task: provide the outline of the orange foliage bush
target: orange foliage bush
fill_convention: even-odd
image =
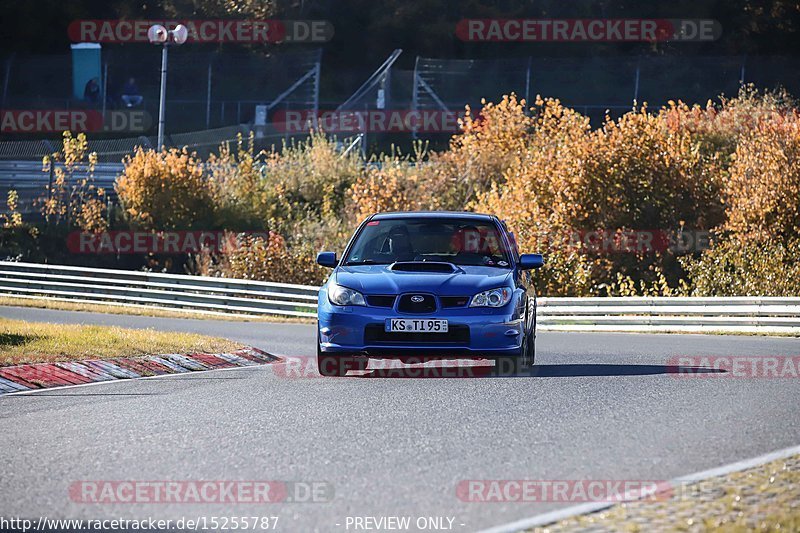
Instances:
[[[415,171],[419,188],[423,189],[417,196],[417,203],[432,209],[462,210],[493,183],[502,181],[508,169],[524,152],[534,120],[525,114],[525,102],[512,94],[505,97],[497,104],[485,103],[477,116],[468,106],[465,117],[461,120],[462,132],[451,139],[449,150],[443,152],[426,154],[426,161],[418,165]]]
[[[588,159],[590,143],[590,131],[588,119],[552,99],[545,100],[537,99],[531,132],[525,138],[524,150],[521,146],[500,179],[495,181],[471,206],[475,210],[495,214],[506,221],[514,232],[521,250],[530,252],[539,251],[548,253],[548,267],[544,276],[539,276],[540,289],[552,294],[562,287],[565,294],[582,294],[590,288],[592,265],[585,262],[577,250],[567,250],[559,247],[543,250],[542,246],[555,235],[563,235],[575,228],[580,228],[588,215],[581,197],[587,186],[586,163]]]
[[[146,150],[138,147],[133,156],[126,156],[123,162],[125,166],[124,172],[117,180],[116,188],[124,214],[132,227],[153,231],[200,228],[207,227],[213,218],[213,206],[209,183],[204,173],[202,163],[194,153],[189,153],[185,148],[181,150],[173,149],[160,151]]]
[[[746,130],[741,132],[725,176],[723,196],[726,207],[726,222],[719,227],[717,242],[697,259],[685,258],[683,262],[693,282],[695,294],[716,296],[751,295],[791,296],[800,294],[800,116],[794,111],[777,113],[769,105]]]
[[[721,217],[719,190],[712,167],[700,152],[688,131],[666,127],[664,113],[650,114],[645,108],[627,113],[617,120],[607,119],[602,128],[590,130],[588,119],[553,99],[538,99],[534,109],[536,118],[523,152],[518,156],[501,181],[496,183],[472,205],[475,209],[496,214],[507,221],[517,233],[522,250],[546,252],[549,266],[539,278],[541,289],[548,294],[577,295],[604,294],[620,273],[653,281],[656,267],[677,283],[676,261],[667,255],[654,253],[591,253],[580,248],[580,242],[568,248],[561,237],[583,231],[654,230],[669,231],[683,228],[703,229],[718,222]]]
[[[198,259],[196,264],[203,266],[197,274],[243,279],[301,284],[320,284],[327,270],[315,263],[313,252],[304,247],[288,248],[284,239],[276,233],[269,232],[268,238],[248,235],[240,237],[238,246],[227,253],[213,258],[206,257]]]
[[[105,189],[94,185],[94,172],[97,162],[97,154],[89,151],[87,138],[84,132],[74,136],[68,130],[62,134],[62,146],[60,150],[43,158],[43,172],[52,172],[52,180],[46,193],[40,200],[42,214],[48,222],[65,223],[69,227],[75,227],[83,231],[100,232],[108,228]]]
[[[380,156],[366,165],[362,173],[347,191],[346,196],[345,210],[351,223],[356,224],[371,214],[379,212],[413,210],[429,210],[442,208],[438,191],[431,189],[436,186],[431,175],[424,172],[422,165],[429,165],[423,162],[427,154],[425,144],[414,144],[414,155],[404,156],[398,152]]]
[[[404,168],[393,166],[389,168],[371,169],[362,177],[358,179],[348,191],[354,220],[359,221],[374,213],[391,211],[414,210],[410,197],[417,188],[417,181],[407,176]]]
[[[448,151],[430,153],[420,144],[407,156],[395,152],[365,161],[354,152],[343,154],[334,139],[319,134],[279,151],[254,153],[252,138],[247,144],[240,138],[235,150],[225,146],[205,164],[188,151],[138,151],[127,159],[117,188],[127,221],[132,226],[151,230],[202,227],[271,230],[269,240],[248,238],[239,249],[226,256],[198,261],[203,273],[263,280],[318,284],[326,274],[312,259],[320,248],[341,249],[356,223],[374,212],[402,210],[476,210],[495,214],[509,223],[523,252],[545,252],[547,265],[535,275],[540,292],[549,295],[578,295],[775,294],[800,293],[800,257],[800,119],[795,102],[784,93],[763,94],[748,86],[737,97],[701,107],[672,102],[654,112],[644,105],[592,129],[589,119],[555,99],[537,98],[532,108],[512,94],[495,104],[486,103],[477,115],[467,108],[461,133],[452,137]],[[683,231],[712,232],[712,249],[683,256],[670,249],[617,253],[587,249],[584,243],[571,241],[568,236],[598,230],[615,236],[634,230],[676,233]],[[102,202],[87,196],[71,219],[90,229],[102,218]],[[79,158],[86,139],[65,139],[65,158]],[[56,201],[47,207],[56,217],[66,214],[68,208]]]
[[[537,276],[540,290],[551,295],[658,294],[686,294],[691,290],[687,272],[698,279],[695,292],[701,295],[715,275],[712,269],[703,267],[702,257],[713,257],[709,252],[679,257],[677,250],[651,250],[635,253],[611,253],[588,250],[579,242],[565,245],[571,234],[599,230],[612,234],[632,230],[656,231],[673,236],[682,232],[761,232],[784,239],[800,237],[798,226],[797,107],[785,93],[762,94],[748,86],[737,97],[701,107],[672,102],[653,113],[645,105],[591,130],[588,119],[554,99],[537,99],[530,113],[512,94],[496,105],[487,104],[476,117],[468,110],[461,134],[454,136],[449,151],[431,155],[413,167],[397,163],[367,170],[349,191],[351,209],[360,219],[377,210],[468,209],[494,213],[509,222],[523,251],[545,251],[548,265]],[[741,275],[757,277],[763,274],[758,269]],[[729,260],[744,265],[744,258]],[[779,255],[791,259],[791,252]]]
[[[738,95],[734,98],[720,97],[720,104],[716,105],[709,100],[704,107],[697,105],[689,106],[682,102],[671,102],[662,110],[668,128],[686,130],[701,143],[702,148],[711,155],[715,152],[729,164],[728,158],[735,151],[741,136],[750,132],[761,122],[779,120],[783,117],[798,115],[797,105],[793,98],[783,90],[761,93],[751,84],[742,87]]]
[[[693,294],[699,296],[796,296],[800,294],[800,239],[792,239],[786,242],[775,239],[746,239],[733,235],[719,240],[698,259],[684,258],[684,265],[693,285]]]
[[[727,204],[728,216],[724,229],[743,236],[774,239],[783,241],[800,236],[800,121],[795,114],[791,117],[761,122],[743,136],[737,147],[724,190],[724,197]]]

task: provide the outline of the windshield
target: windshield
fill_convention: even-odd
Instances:
[[[344,262],[345,265],[366,264],[390,264],[395,262],[416,261],[448,262],[458,265],[489,266],[509,269],[510,265],[507,247],[497,227],[493,222],[477,220],[469,218],[457,219],[432,219],[428,218],[412,219],[403,218],[375,220],[368,222],[359,234]]]

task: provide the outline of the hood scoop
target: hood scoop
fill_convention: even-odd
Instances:
[[[414,272],[437,273],[453,273],[460,270],[454,264],[446,262],[420,261],[410,261],[406,262],[394,262],[389,268],[389,270],[399,272]]]

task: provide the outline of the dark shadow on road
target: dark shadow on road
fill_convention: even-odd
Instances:
[[[530,377],[580,377],[603,376],[625,376],[671,374],[677,377],[686,377],[698,374],[714,374],[725,373],[725,370],[705,367],[693,367],[669,365],[637,365],[615,364],[563,364],[561,365],[536,365],[530,373]]]
[[[346,377],[363,378],[397,378],[410,379],[433,378],[443,379],[454,378],[477,378],[492,377],[492,366],[450,367],[420,367],[408,366],[394,368],[369,370],[361,374],[350,372]],[[507,376],[510,377],[525,377],[523,376]]]
[[[640,376],[669,374],[675,377],[690,377],[700,374],[725,374],[726,370],[703,367],[695,367],[668,365],[587,364],[562,364],[558,365],[537,365],[529,371],[508,375],[493,375],[493,366],[454,366],[418,367],[410,366],[371,370],[361,373],[350,372],[347,377],[366,378],[404,378],[408,379],[435,378],[443,379],[450,378],[477,378],[492,377],[515,378],[570,377],[627,376]]]
[[[71,393],[73,394],[65,393],[50,393],[42,391],[44,392],[37,392],[34,394],[15,394],[3,396],[0,396],[0,398],[26,398],[49,397],[71,397],[94,396],[147,396],[162,395],[159,393]]]
[[[177,381],[200,380],[243,380],[249,378],[243,377],[210,377],[190,376],[166,376],[158,378],[161,381],[171,381],[173,380]]]

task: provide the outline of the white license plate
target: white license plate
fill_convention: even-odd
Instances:
[[[385,332],[429,333],[444,333],[448,332],[448,321],[441,319],[413,319],[394,318],[390,319],[386,319],[385,326]]]

